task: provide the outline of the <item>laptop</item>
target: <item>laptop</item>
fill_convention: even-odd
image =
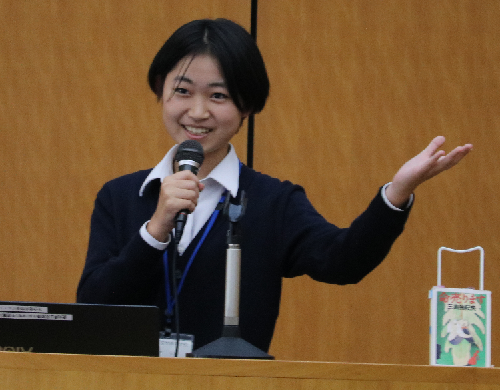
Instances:
[[[159,356],[159,309],[154,306],[134,306],[64,303],[18,302],[0,301],[0,351],[111,355],[152,356]]]

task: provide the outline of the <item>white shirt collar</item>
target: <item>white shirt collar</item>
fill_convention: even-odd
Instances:
[[[233,197],[237,196],[239,185],[239,179],[240,163],[234,148],[230,143],[230,151],[220,163],[211,171],[207,177],[200,181],[214,180],[230,192]],[[143,195],[145,189],[150,182],[157,179],[163,182],[163,178],[173,174],[173,161],[175,154],[178,145],[174,145],[168,152],[163,159],[159,162],[157,166],[153,168],[143,183],[139,191],[139,196]]]

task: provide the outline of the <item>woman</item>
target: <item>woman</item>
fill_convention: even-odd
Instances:
[[[242,272],[240,307],[240,327],[243,338],[264,351],[268,351],[279,310],[282,278],[306,274],[319,281],[338,284],[357,283],[382,261],[403,229],[412,203],[412,194],[419,184],[456,164],[472,149],[472,144],[458,147],[447,155],[440,149],[445,137],[436,137],[425,150],[404,165],[389,183],[379,190],[367,209],[345,230],[328,222],[314,210],[301,187],[263,175],[240,163],[230,142],[248,115],[260,112],[264,107],[269,91],[269,84],[264,63],[254,40],[242,27],[227,19],[193,21],[181,27],[168,39],[153,61],[149,73],[149,85],[163,105],[163,119],[169,135],[179,144],[186,140],[196,140],[202,145],[205,158],[197,177],[189,171],[177,171],[173,159],[176,145],[154,169],[130,174],[111,181],[98,193],[92,217],[90,239],[86,263],[78,289],[77,301],[91,303],[156,305],[167,310],[167,322],[173,316],[171,292],[165,282],[173,271],[179,280],[180,332],[194,335],[197,349],[221,336],[223,316],[226,238],[228,221],[216,212],[222,196],[237,196],[243,189],[248,199],[247,210],[240,223],[242,235]],[[191,212],[178,247],[179,258],[177,270],[172,270],[168,260],[174,249],[170,244],[176,214],[184,208]]]

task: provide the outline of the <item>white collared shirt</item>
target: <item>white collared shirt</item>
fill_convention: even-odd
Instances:
[[[233,146],[230,144],[230,151],[220,163],[211,171],[207,177],[200,181],[205,185],[204,190],[200,193],[197,206],[193,213],[189,214],[186,223],[182,237],[178,246],[178,250],[181,255],[208,220],[215,209],[223,193],[227,190],[233,197],[237,196],[239,185],[239,160]],[[173,174],[173,161],[177,148],[176,144],[166,155],[162,160],[150,173],[143,183],[139,192],[139,196],[142,196],[145,188],[152,180],[159,179],[163,182],[164,178]],[[166,249],[169,242],[163,243],[158,241],[150,235],[146,228],[148,221],[140,229],[141,237],[150,245],[157,249],[162,250]]]

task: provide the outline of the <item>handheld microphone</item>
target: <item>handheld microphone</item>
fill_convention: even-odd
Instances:
[[[179,171],[189,170],[197,175],[199,168],[203,162],[204,158],[203,149],[200,143],[194,140],[186,140],[179,145],[174,159],[179,164]],[[175,241],[179,243],[185,226],[189,210],[184,209],[177,214],[175,220]]]

